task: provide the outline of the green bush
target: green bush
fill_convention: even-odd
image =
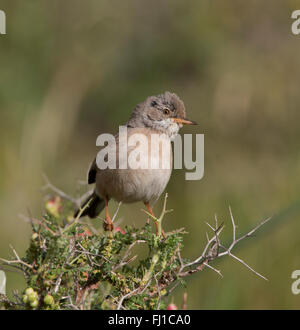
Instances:
[[[222,276],[220,271],[211,266],[211,262],[216,258],[228,255],[241,262],[260,277],[264,278],[243,261],[232,254],[232,250],[236,243],[249,236],[265,222],[262,223],[249,233],[239,238],[235,237],[235,224],[231,213],[234,234],[232,243],[226,249],[220,242],[219,236],[223,228],[223,224],[218,225],[216,218],[215,227],[208,225],[213,232],[212,238],[207,237],[207,244],[199,257],[192,261],[182,258],[184,228],[164,234],[161,226],[164,215],[170,211],[166,209],[167,194],[166,194],[163,210],[160,217],[152,219],[158,223],[158,233],[154,233],[148,221],[142,228],[127,227],[123,229],[116,227],[114,232],[106,232],[102,230],[97,230],[91,223],[87,223],[80,219],[80,215],[74,220],[72,216],[73,206],[66,202],[62,203],[61,197],[55,197],[46,203],[46,213],[41,220],[30,218],[33,231],[29,247],[24,258],[20,258],[12,247],[16,260],[9,260],[1,259],[6,266],[16,267],[23,272],[27,283],[27,287],[22,294],[15,294],[13,299],[9,299],[6,295],[0,295],[0,307],[7,309],[161,309],[166,309],[167,301],[175,288],[179,285],[184,285],[184,278],[207,267],[215,271]],[[147,251],[143,258],[140,253],[133,254],[137,246],[145,246]]]

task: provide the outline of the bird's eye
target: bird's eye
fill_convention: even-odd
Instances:
[[[166,108],[163,110],[163,111],[165,115],[169,115],[170,114],[170,110]]]

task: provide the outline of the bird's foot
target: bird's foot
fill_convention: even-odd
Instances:
[[[108,204],[109,200],[107,196],[105,199],[105,209],[106,211],[105,220],[103,224],[103,227],[105,231],[113,231],[114,227],[113,222],[109,214],[108,208]]]
[[[114,229],[114,225],[111,219],[112,218],[106,218],[103,224],[103,227],[105,231],[113,231]]]

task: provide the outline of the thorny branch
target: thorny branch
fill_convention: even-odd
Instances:
[[[0,259],[3,263],[7,265],[18,264],[22,265],[31,269],[33,268],[33,266],[27,263],[22,260],[21,259],[12,245],[10,245],[10,247],[12,250],[16,258],[15,260],[9,260],[1,258]]]
[[[159,225],[159,235],[157,236],[148,229],[136,229],[122,232],[116,241],[116,234],[111,233],[106,235],[100,232],[89,222],[89,226],[98,239],[89,238],[85,232],[79,219],[85,208],[81,209],[77,217],[71,223],[61,226],[54,226],[50,218],[44,217],[40,220],[30,217],[22,216],[25,220],[38,227],[37,253],[50,251],[49,244],[57,246],[56,241],[59,240],[66,250],[65,256],[56,267],[74,272],[72,276],[76,288],[75,295],[65,291],[66,273],[60,271],[53,281],[52,292],[57,296],[61,295],[59,308],[81,309],[90,308],[98,287],[107,283],[109,287],[113,287],[118,293],[111,294],[109,290],[101,295],[110,307],[118,309],[139,308],[145,306],[158,309],[162,308],[164,297],[171,294],[182,282],[186,277],[203,270],[207,267],[223,277],[221,271],[212,265],[214,261],[225,256],[228,256],[239,262],[262,279],[267,280],[267,278],[256,271],[243,260],[232,252],[235,246],[245,239],[251,236],[271,218],[266,219],[244,235],[238,236],[236,223],[230,207],[229,210],[232,228],[232,238],[227,247],[222,242],[221,237],[224,227],[224,223],[219,224],[216,215],[214,225],[206,223],[212,235],[206,233],[207,241],[199,256],[192,261],[188,261],[181,256],[182,244],[182,234],[186,234],[183,228],[163,234],[162,223],[165,215],[171,211],[166,209],[167,193],[163,205],[163,209],[158,219],[146,211],[143,211]],[[45,265],[37,265],[38,254],[34,260],[19,257],[15,249],[11,246],[14,256],[13,260],[0,259],[4,265],[20,269],[28,276],[37,273],[38,267],[48,267],[49,263]],[[149,264],[139,264],[140,269],[132,265],[134,260],[140,262],[132,250],[141,243],[149,247]],[[43,189],[51,189],[62,198],[71,202],[78,207],[89,192],[78,199],[73,198],[51,184],[45,175],[46,185]],[[83,272],[87,275],[86,282],[79,284],[78,279],[78,265],[84,266],[88,270]],[[119,203],[112,220],[116,220],[121,204]],[[48,255],[51,260],[57,259],[57,255]],[[149,245],[153,240],[157,242],[154,247]],[[167,253],[168,257],[163,261],[163,253]],[[131,278],[124,270],[130,270]],[[135,297],[143,297],[137,303]],[[17,306],[22,306],[22,300],[20,300]],[[109,265],[107,272],[105,265]],[[186,306],[186,299],[182,305]],[[100,239],[103,243],[97,244]],[[81,242],[81,236],[85,238]]]
[[[156,274],[154,277],[157,289],[158,302],[157,306],[159,307],[161,296],[161,291],[166,288],[169,288],[169,294],[180,284],[179,279],[193,274],[202,270],[206,267],[213,270],[221,277],[223,277],[221,271],[212,266],[210,263],[216,259],[227,255],[238,261],[255,274],[265,280],[269,280],[267,278],[259,273],[251,267],[243,260],[232,253],[232,249],[243,240],[251,236],[262,226],[272,218],[269,218],[263,221],[247,233],[238,238],[236,232],[237,226],[233,217],[231,208],[229,208],[232,227],[232,241],[229,247],[227,248],[220,243],[220,235],[224,227],[224,223],[219,225],[217,217],[215,215],[215,227],[207,223],[208,227],[213,231],[214,235],[210,238],[206,232],[207,242],[200,256],[194,260],[186,263],[184,263],[179,249],[176,251],[180,266],[178,270],[173,277],[168,276],[164,277],[164,275],[158,280]],[[133,294],[129,294],[122,297],[118,306],[122,306],[123,301]],[[166,212],[166,206],[164,203],[164,208],[159,220],[161,223]],[[134,294],[139,290],[134,290]]]
[[[46,184],[45,185],[42,189],[43,190],[45,190],[49,189],[56,193],[59,196],[64,199],[69,201],[73,204],[78,208],[81,204],[87,197],[91,195],[92,191],[92,190],[87,191],[87,192],[78,198],[77,199],[67,194],[61,190],[51,183],[46,174],[43,174],[43,178],[44,178]]]
[[[146,241],[142,240],[136,240],[129,246],[127,250],[124,254],[119,264],[115,265],[113,268],[114,271],[120,268],[133,261],[138,256],[135,256],[128,258],[130,254],[130,253],[134,246],[140,243],[146,243]]]
[[[214,227],[207,223],[207,224],[214,233],[213,237],[209,239],[208,234],[207,235],[208,241],[201,255],[193,261],[186,264],[181,263],[181,266],[178,274],[181,278],[201,270],[206,266],[211,269],[215,271],[222,277],[223,277],[220,271],[211,266],[209,262],[227,255],[240,262],[241,263],[255,274],[265,280],[269,280],[267,278],[256,271],[251,267],[243,260],[232,253],[232,249],[240,242],[245,239],[251,236],[262,226],[272,218],[268,218],[260,223],[254,228],[244,235],[236,239],[236,228],[237,228],[232,212],[231,208],[229,208],[231,221],[232,225],[232,241],[229,247],[227,248],[221,244],[219,237],[224,227],[222,223],[219,227],[218,225],[218,221],[216,217],[215,218],[216,223]],[[179,251],[179,257],[181,261],[182,259]],[[219,248],[223,250],[223,252],[219,252]]]

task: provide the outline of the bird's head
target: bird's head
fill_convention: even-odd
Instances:
[[[175,93],[166,92],[163,94],[148,97],[144,102],[137,105],[132,114],[127,124],[130,127],[142,127],[151,128],[166,134],[173,139],[177,134],[180,128],[184,125],[196,125],[196,123],[186,118],[184,103],[182,101]]]

